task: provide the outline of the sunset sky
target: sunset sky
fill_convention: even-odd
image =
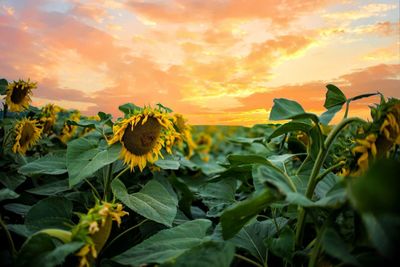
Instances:
[[[269,111],[275,98],[288,98],[298,101],[309,111],[322,113],[326,83],[334,83],[344,91],[347,96],[379,91],[388,96],[400,98],[400,30],[398,1],[338,0],[129,0],[122,1],[110,0],[0,0],[0,76],[10,81],[20,78],[38,81],[38,89],[34,91],[33,104],[39,106],[50,102],[69,108],[76,108],[89,115],[102,111],[112,113],[115,118],[121,116],[117,106],[130,101],[138,105],[153,105],[159,102],[186,116],[191,124],[216,124],[249,125],[268,122]],[[349,114],[367,116],[369,104],[376,102],[377,98],[353,103]]]

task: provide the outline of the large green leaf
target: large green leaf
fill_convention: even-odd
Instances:
[[[218,242],[208,241],[194,247],[187,251],[177,258],[175,262],[161,265],[161,267],[167,267],[171,266],[178,267],[205,267],[203,266],[212,267],[229,267],[234,257],[235,248],[234,245],[226,242]]]
[[[366,213],[361,216],[368,234],[368,238],[376,249],[383,255],[390,259],[396,259],[398,256],[398,249],[400,246],[400,218],[399,214],[393,215],[375,215],[370,213]]]
[[[9,189],[11,190],[15,190],[17,188],[26,180],[26,177],[20,174],[16,173],[8,173],[0,172],[0,182]]]
[[[329,255],[341,260],[344,263],[351,264],[356,266],[360,266],[360,265],[357,259],[351,254],[348,246],[337,233],[336,231],[331,228],[329,228],[324,231],[321,241],[321,243],[323,248],[326,252]]]
[[[253,181],[256,191],[262,191],[265,187],[265,183],[271,183],[285,193],[295,191],[292,187],[293,183],[291,184],[289,180],[292,179],[287,174],[278,167],[273,165],[268,160],[269,164],[265,164],[261,165],[261,164],[254,165],[252,171]]]
[[[330,84],[329,83],[326,87],[328,90],[326,94],[326,97],[324,105],[325,108],[329,109],[335,106],[342,106],[345,102],[346,104],[347,99],[346,97],[340,89],[334,85]]]
[[[58,175],[63,174],[67,172],[65,155],[56,155],[48,154],[36,160],[28,163],[25,165],[19,168],[18,172],[24,175],[30,176],[35,175],[41,174]]]
[[[9,199],[14,199],[20,197],[18,196],[20,195],[15,192],[7,188],[2,188],[4,189],[0,189],[0,201],[6,200]]]
[[[236,233],[240,231],[245,224],[262,211],[266,208],[272,203],[283,198],[283,196],[276,188],[272,187],[265,187],[262,191],[254,193],[254,195],[244,201],[238,202],[229,207],[222,213],[220,221],[221,221],[222,231],[223,237],[225,240],[233,237]]]
[[[56,246],[55,242],[49,235],[45,234],[35,234],[26,240],[18,254],[16,262],[16,266],[30,266],[34,267],[39,266],[47,267],[60,266],[64,262],[66,257],[71,254],[78,250],[85,243],[81,242],[73,242]]]
[[[308,133],[311,129],[312,127],[313,126],[307,123],[296,121],[291,121],[276,128],[274,132],[267,138],[270,139],[271,139],[281,135],[287,133],[295,131],[301,131],[305,133]]]
[[[324,113],[319,116],[319,121],[324,124],[327,125],[328,125],[333,118],[336,114],[338,112],[342,109],[342,105],[335,105],[337,106],[333,106],[326,110]]]
[[[276,98],[278,99],[274,99],[274,104],[271,110],[269,120],[282,120],[289,119],[294,116],[305,113],[305,111],[300,104],[295,101],[290,100],[282,98]]]
[[[120,264],[134,266],[139,266],[144,264],[155,263],[161,264],[173,261],[192,248],[206,241],[206,234],[211,225],[209,220],[199,219],[184,223],[176,227],[168,229],[162,230],[144,241],[138,245],[131,248],[119,255],[113,258],[113,260]]]
[[[55,195],[59,193],[64,192],[69,190],[69,184],[67,179],[63,180],[62,180],[49,183],[26,190],[28,192],[32,194],[47,196],[50,196]]]
[[[267,254],[268,249],[264,242],[265,238],[271,238],[286,224],[288,220],[282,217],[266,220],[262,221],[255,221],[255,222],[245,226],[234,237],[228,241],[233,243],[237,246],[246,250],[259,260],[258,261],[264,265],[267,260]]]
[[[114,179],[111,186],[115,197],[124,203],[125,205],[139,214],[149,219],[168,226],[171,226],[177,212],[177,199],[168,192],[163,185],[153,179],[145,185],[139,192],[135,193],[129,194],[124,184],[118,179]]]
[[[118,159],[120,152],[121,146],[117,144],[103,149],[98,146],[98,141],[93,140],[85,138],[79,138],[68,143],[66,158],[67,162],[67,167],[69,175],[69,184],[71,187],[79,183],[85,179],[91,176],[98,170],[107,165],[112,163]]]
[[[50,197],[40,201],[33,206],[29,211],[26,217],[25,222],[26,226],[31,230],[38,231],[42,229],[49,228],[55,228],[69,230],[72,223],[70,219],[72,215],[72,203],[68,199],[61,197]]]
[[[364,176],[358,178],[348,179],[348,191],[351,202],[360,212],[370,212],[378,214],[387,213],[393,213],[400,214],[400,195],[398,191],[400,187],[400,181],[399,177],[400,169],[400,165],[398,161],[388,159],[384,159],[375,163]]]
[[[155,161],[155,165],[159,167],[164,170],[178,170],[180,166],[180,165],[179,161],[163,159],[162,159]]]
[[[209,209],[207,213],[208,216],[213,217],[218,216],[222,210],[231,204],[235,201],[236,181],[235,179],[225,179],[218,182],[211,183],[207,183],[204,185],[199,187],[199,194],[201,197],[203,202]]]
[[[273,254],[286,260],[287,261],[291,261],[292,255],[294,251],[294,247],[295,235],[293,231],[290,227],[287,226],[280,232],[278,237],[274,238],[271,237],[266,239],[266,243],[268,244],[268,247]]]

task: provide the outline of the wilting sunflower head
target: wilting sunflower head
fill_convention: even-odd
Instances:
[[[177,136],[174,138],[181,149],[183,149],[183,142],[185,142],[187,147],[186,152],[187,157],[190,158],[193,154],[194,148],[195,150],[197,146],[196,144],[193,140],[192,133],[191,134],[192,129],[190,125],[187,124],[187,120],[180,114],[174,114],[174,117],[173,117],[175,128],[179,136]],[[167,140],[166,142],[166,146],[168,146]]]
[[[71,125],[66,122],[65,122],[61,132],[60,139],[63,143],[67,143],[72,137],[75,134],[77,127],[76,125]],[[69,120],[77,122],[79,122],[80,118],[80,113],[79,111],[75,111],[73,112],[72,112],[68,119]]]
[[[149,108],[146,108],[127,119],[125,119],[114,125],[113,130],[114,135],[109,142],[110,145],[119,141],[122,145],[120,157],[124,160],[125,164],[129,165],[131,170],[137,165],[142,172],[148,162],[152,163],[158,159],[158,156],[161,156],[161,149],[164,144],[163,136],[165,130],[173,130],[173,125],[169,118],[168,114],[160,111]]]
[[[96,200],[95,206],[88,211],[87,214],[79,214],[80,218],[79,222],[72,230],[72,240],[81,241],[85,242],[85,244],[75,255],[79,257],[80,267],[87,266],[92,266],[96,258],[108,239],[112,229],[112,221],[117,221],[119,227],[121,223],[121,217],[128,215],[128,212],[123,211],[123,206],[119,203],[112,203]]]
[[[40,122],[42,125],[43,131],[44,133],[48,133],[52,131],[51,130],[56,121],[57,110],[54,104],[47,104],[41,109],[41,113]]]
[[[10,111],[17,112],[23,111],[24,110],[28,108],[31,101],[30,97],[32,93],[32,89],[38,88],[37,87],[37,83],[33,82],[31,82],[28,78],[28,81],[19,80],[11,83],[7,86],[5,101]]]
[[[35,145],[40,138],[42,130],[39,126],[38,122],[36,120],[32,120],[25,118],[16,123],[14,130],[15,132],[15,140],[12,149],[13,153],[18,153],[24,155],[28,149]]]

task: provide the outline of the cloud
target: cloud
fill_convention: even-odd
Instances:
[[[134,0],[126,1],[126,6],[135,13],[145,17],[154,22],[174,23],[199,22],[205,22],[210,21],[214,23],[223,20],[243,20],[260,18],[270,20],[273,24],[285,25],[307,12],[321,8],[335,1],[321,0],[293,0],[287,3],[279,0],[238,0],[216,1],[180,0],[176,0],[168,2],[161,1],[157,2],[147,2]]]
[[[256,93],[240,99],[242,106],[230,110],[236,112],[243,111],[247,111],[264,108],[268,111],[272,108],[274,98],[285,98],[294,100],[298,102],[307,110],[311,110],[317,112],[323,112],[323,107],[326,91],[325,85],[329,83],[333,83],[343,91],[347,97],[353,97],[357,95],[368,93],[373,93],[378,91],[389,97],[400,97],[400,79],[399,75],[400,71],[400,64],[389,65],[382,64],[358,70],[348,74],[343,75],[332,81],[318,81],[301,84],[291,85],[285,85],[268,89],[263,92]],[[359,101],[362,105],[354,103],[351,109],[360,110],[359,114],[365,117],[368,109],[367,103],[371,103],[371,99]],[[376,101],[377,97],[372,99]]]

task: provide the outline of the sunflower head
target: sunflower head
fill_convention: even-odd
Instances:
[[[15,132],[15,140],[12,149],[13,153],[18,153],[24,155],[28,149],[35,145],[40,138],[42,130],[39,126],[38,122],[36,120],[32,120],[25,118],[16,123],[14,130]]]
[[[55,105],[53,104],[48,104],[44,106],[41,111],[41,116],[39,120],[42,125],[43,131],[45,133],[50,133],[56,121],[57,109]]]
[[[80,218],[79,222],[72,230],[72,240],[82,241],[86,243],[75,255],[79,257],[80,267],[92,266],[94,261],[97,257],[98,253],[103,247],[108,239],[112,229],[112,221],[117,221],[119,227],[121,221],[121,217],[128,215],[128,212],[123,211],[123,206],[119,203],[111,203],[103,201],[101,202],[97,200],[95,206],[89,210],[87,214],[80,214]]]
[[[197,147],[196,143],[193,141],[192,132],[191,134],[192,129],[190,125],[187,124],[187,120],[180,114],[174,114],[173,118],[175,127],[178,134],[178,136],[174,138],[182,150],[183,145],[183,142],[186,143],[187,149],[187,151],[186,156],[190,158],[193,154],[194,151]]]
[[[113,130],[114,136],[109,141],[109,145],[118,142],[122,143],[122,148],[120,156],[132,171],[136,165],[142,171],[148,162],[152,163],[158,159],[158,156],[161,156],[161,149],[164,145],[164,139],[165,131],[169,130],[173,130],[173,125],[167,113],[148,107],[138,111],[129,118],[123,120],[113,126]]]
[[[71,125],[66,122],[65,122],[63,127],[61,131],[60,139],[63,143],[67,143],[74,135],[77,129],[77,126],[75,125]],[[79,122],[80,118],[80,113],[79,111],[75,111],[71,113],[68,119],[69,120],[77,122]]]
[[[15,81],[9,84],[7,88],[6,93],[5,101],[10,111],[17,112],[23,111],[29,107],[31,100],[32,89],[37,88],[37,83],[31,82],[28,78],[28,81],[21,80]]]

